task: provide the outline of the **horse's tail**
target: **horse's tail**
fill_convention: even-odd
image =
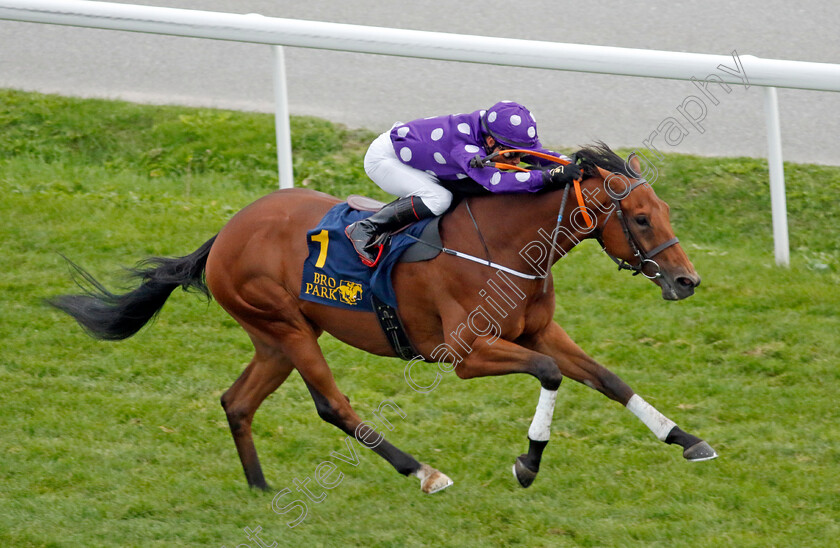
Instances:
[[[121,340],[132,336],[157,315],[174,289],[180,286],[186,291],[200,291],[210,300],[211,296],[204,278],[204,273],[208,255],[217,236],[214,236],[193,253],[184,257],[172,258],[152,257],[141,262],[134,268],[129,270],[131,276],[141,278],[140,287],[121,295],[111,293],[89,273],[65,257],[74,271],[74,280],[85,293],[77,295],[63,295],[47,300],[49,304],[69,314],[93,337],[105,340]]]

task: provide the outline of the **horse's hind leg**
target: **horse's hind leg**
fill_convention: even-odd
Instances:
[[[422,491],[432,493],[442,490],[452,484],[452,480],[440,472],[424,464],[420,463],[410,455],[397,448],[385,440],[383,436],[360,419],[349,403],[349,399],[338,389],[333,376],[314,337],[303,335],[288,338],[284,349],[293,361],[304,380],[314,400],[318,414],[325,421],[337,427],[386,460],[400,473],[407,476],[414,475],[420,479]]]
[[[254,358],[237,380],[221,397],[221,404],[225,410],[230,428],[249,486],[265,490],[269,489],[264,477],[254,444],[251,427],[253,417],[260,404],[285,381],[294,368],[292,362],[284,354],[257,344]]]
[[[681,445],[684,458],[695,462],[713,459],[719,456],[708,443],[697,437],[687,433],[639,396],[616,375],[598,363],[577,346],[560,326],[553,322],[530,344],[523,344],[554,358],[563,375],[582,383],[600,392],[623,405],[638,418],[664,443]]]

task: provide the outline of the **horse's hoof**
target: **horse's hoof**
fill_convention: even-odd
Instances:
[[[432,476],[421,482],[421,488],[424,493],[432,494],[442,490],[452,485],[454,482],[447,476],[438,471],[436,471]]]
[[[450,486],[454,483],[449,477],[437,470],[427,465],[423,464],[419,470],[413,474],[421,480],[421,489],[424,493],[431,494],[442,490]]]
[[[533,482],[537,476],[537,472],[531,470],[524,465],[523,458],[527,455],[522,455],[517,458],[512,468],[513,474],[516,479],[523,488],[529,487]]]
[[[687,460],[693,462],[698,462],[710,460],[717,458],[719,456],[712,447],[705,441],[701,441],[684,450],[683,456]]]

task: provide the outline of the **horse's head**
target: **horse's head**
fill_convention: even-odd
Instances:
[[[661,287],[663,298],[667,300],[680,300],[693,295],[695,287],[700,284],[700,278],[675,236],[670,221],[668,204],[657,197],[650,184],[636,174],[642,173],[638,158],[634,154],[629,157],[623,169],[606,169],[592,162],[586,169],[587,159],[585,153],[582,157],[586,173],[597,174],[603,181],[603,191],[609,196],[602,205],[603,215],[598,215],[598,236],[605,250],[619,265],[619,269],[628,269],[644,275]]]

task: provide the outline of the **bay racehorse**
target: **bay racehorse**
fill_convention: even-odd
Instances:
[[[493,267],[445,253],[425,262],[397,263],[392,276],[401,319],[420,360],[439,362],[463,379],[514,373],[529,373],[541,383],[537,406],[528,432],[529,450],[514,461],[514,473],[521,486],[528,487],[536,476],[549,435],[556,393],[565,375],[628,407],[661,441],[682,446],[684,458],[694,462],[718,456],[706,442],[684,431],[641,398],[622,380],[586,354],[553,319],[555,301],[550,266],[582,240],[595,237],[618,265],[645,275],[661,288],[662,297],[671,301],[691,296],[701,280],[672,232],[668,207],[641,176],[639,158],[622,159],[603,144],[581,149],[575,156],[585,173],[570,199],[568,188],[536,193],[474,196],[464,199],[440,221],[441,246],[477,257],[492,255]],[[76,267],[86,294],[58,296],[49,302],[73,316],[93,337],[115,340],[130,337],[158,313],[174,288],[197,289],[212,297],[248,332],[256,351],[251,362],[221,399],[249,486],[268,489],[252,438],[251,421],[260,404],[297,369],[308,388],[320,417],[362,442],[378,439],[372,449],[402,474],[418,476],[423,492],[435,492],[453,483],[448,477],[389,443],[360,419],[338,387],[317,341],[324,330],[346,343],[379,356],[395,356],[373,313],[341,309],[299,299],[303,265],[308,251],[306,234],[339,199],[307,189],[286,189],[269,194],[238,212],[217,235],[187,257],[147,259],[133,271],[143,280],[135,290],[119,295],[109,292],[85,271]],[[411,361],[405,379],[411,379]]]

